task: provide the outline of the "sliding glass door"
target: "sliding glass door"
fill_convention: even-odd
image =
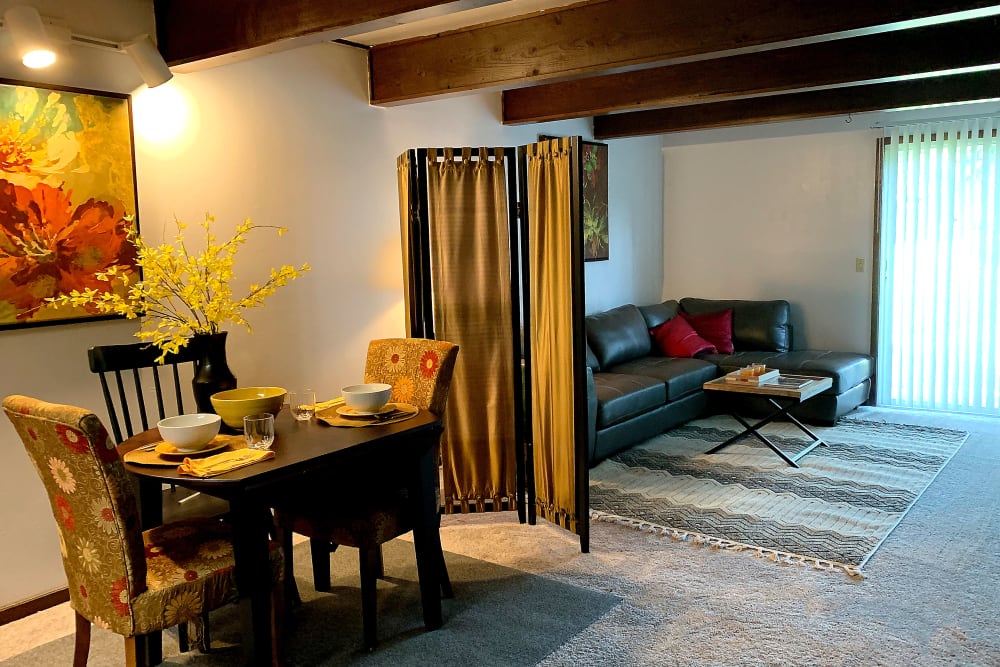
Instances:
[[[1000,415],[1000,367],[997,357],[1000,340],[998,324],[998,290],[1000,286],[1000,202],[997,197],[1000,168],[996,131],[999,119],[988,118],[888,128],[882,146],[879,254],[877,382],[876,399],[878,405]]]

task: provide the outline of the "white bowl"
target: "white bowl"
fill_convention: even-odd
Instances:
[[[342,388],[342,395],[347,406],[359,412],[375,413],[385,406],[391,395],[393,385],[382,383],[368,383],[347,386]]]
[[[157,425],[161,438],[182,452],[197,452],[206,447],[219,432],[222,421],[220,415],[205,413],[196,413],[170,417],[160,420]]]

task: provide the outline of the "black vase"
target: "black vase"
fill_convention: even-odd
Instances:
[[[199,357],[196,363],[195,373],[192,381],[194,397],[198,411],[202,413],[216,413],[209,398],[215,393],[237,387],[237,380],[227,365],[226,354],[226,344],[227,332],[212,334],[198,334],[191,337],[190,345],[194,345]]]

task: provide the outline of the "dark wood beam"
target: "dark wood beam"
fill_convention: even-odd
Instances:
[[[173,66],[265,47],[284,41],[314,35],[330,40],[428,17],[497,3],[502,0],[153,0],[157,34],[157,46],[168,65]]]
[[[978,101],[1000,97],[1000,69],[885,83],[843,87],[816,91],[782,94],[746,99],[598,116],[594,118],[594,137],[599,140],[692,130],[706,129],[849,114],[927,105]]]
[[[374,46],[370,56],[372,104],[381,105],[460,91],[514,85],[527,81],[561,77],[656,62],[876,26],[994,5],[991,1],[961,0],[843,0],[837,3],[817,3],[810,0],[673,0],[669,3],[646,0],[599,0],[427,37]]]
[[[502,118],[505,125],[591,116],[632,109],[686,105],[715,101],[728,98],[884,79],[1000,63],[1000,16],[981,18],[721,58],[591,77],[504,91]]]

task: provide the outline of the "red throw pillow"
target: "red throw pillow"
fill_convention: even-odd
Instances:
[[[732,339],[732,308],[720,311],[698,314],[691,314],[681,313],[682,317],[693,327],[697,334],[715,346],[718,352],[724,354],[731,354],[735,351]]]
[[[679,357],[691,357],[703,352],[716,352],[715,345],[701,337],[683,317],[675,317],[650,330],[651,335],[655,343],[662,353],[668,356]]]

